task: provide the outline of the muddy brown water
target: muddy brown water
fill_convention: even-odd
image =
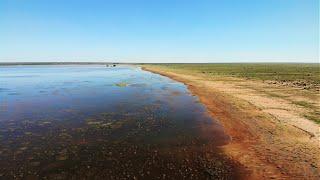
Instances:
[[[237,178],[238,166],[224,156],[219,150],[219,146],[228,143],[229,137],[225,134],[221,125],[209,116],[204,106],[198,102],[198,98],[190,94],[185,85],[162,76],[144,71],[137,67],[129,66],[108,67],[100,65],[76,65],[42,66],[6,66],[0,67],[0,96],[1,100],[0,123],[0,177],[6,179],[164,179],[232,179]]]

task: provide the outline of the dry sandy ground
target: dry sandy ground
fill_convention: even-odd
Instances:
[[[212,117],[221,122],[227,133],[231,136],[232,140],[230,144],[221,147],[226,155],[243,165],[248,170],[243,173],[250,175],[243,176],[252,179],[320,179],[320,130],[319,125],[305,118],[304,114],[308,113],[309,109],[291,102],[306,102],[314,107],[319,109],[319,93],[309,93],[305,91],[288,87],[256,81],[223,77],[210,78],[196,74],[189,74],[165,69],[155,66],[143,66],[146,70],[161,74],[186,84],[191,92],[199,97],[200,101],[205,104]]]

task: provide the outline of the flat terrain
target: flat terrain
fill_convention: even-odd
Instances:
[[[254,80],[260,80],[265,81],[268,83],[274,83],[311,90],[319,90],[320,86],[320,64],[298,64],[290,63],[286,64],[272,63],[266,64],[242,63],[238,63],[226,64],[220,63],[218,64],[158,64],[157,67],[166,68],[164,69],[182,73],[191,73],[194,75],[200,75],[205,77],[208,79],[219,77],[235,77]]]
[[[320,79],[319,70],[319,64],[154,64],[142,65],[144,69],[170,77],[186,84],[192,92],[199,97],[201,102],[205,104],[212,116],[223,124],[227,133],[233,138],[231,143],[221,147],[226,154],[246,167],[250,174],[251,179],[266,178],[302,179],[300,178],[315,179],[320,179],[320,146],[319,142],[320,136],[319,125],[320,121],[319,86]]]

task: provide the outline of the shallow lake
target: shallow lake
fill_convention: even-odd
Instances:
[[[226,178],[234,176],[234,166],[231,161],[223,156],[219,150],[219,146],[228,143],[229,137],[225,134],[221,125],[210,117],[204,106],[188,90],[185,85],[165,77],[142,70],[136,66],[122,65],[115,67],[107,67],[103,65],[38,65],[36,66],[0,66],[0,177],[11,178],[77,179],[81,178],[133,179],[161,179],[174,178],[197,179],[222,177]]]

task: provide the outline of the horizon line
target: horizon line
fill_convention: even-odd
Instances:
[[[287,61],[279,62],[266,61],[262,62],[251,62],[246,61],[242,62],[116,62],[108,61],[110,62],[102,61],[91,62],[79,61],[60,61],[44,62],[38,61],[40,62],[34,61],[23,61],[19,62],[0,62],[0,65],[26,65],[49,64],[320,64],[320,62],[285,62]]]

